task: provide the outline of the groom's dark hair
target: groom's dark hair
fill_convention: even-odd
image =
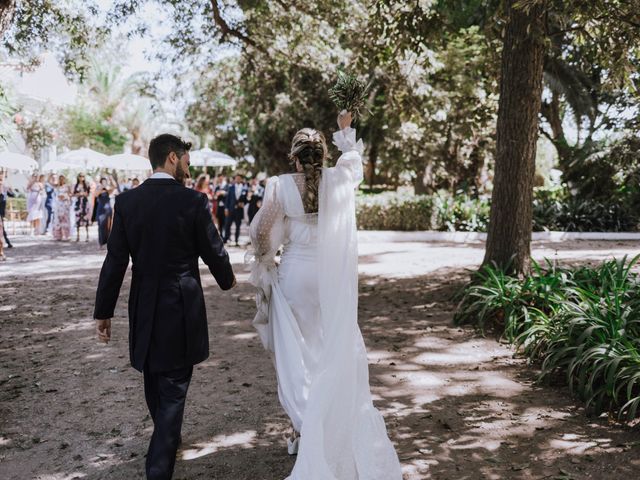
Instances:
[[[153,170],[159,167],[163,167],[168,156],[173,151],[179,158],[191,149],[192,144],[190,142],[186,142],[179,137],[169,134],[162,134],[152,139],[149,145],[148,155]]]

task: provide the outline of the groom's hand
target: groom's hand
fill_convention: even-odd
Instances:
[[[111,319],[96,319],[96,328],[98,336],[98,340],[106,344],[110,341],[111,335]]]

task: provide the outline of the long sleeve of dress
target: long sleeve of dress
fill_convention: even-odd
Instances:
[[[253,323],[261,338],[264,347],[273,351],[273,338],[268,324],[269,320],[269,303],[271,296],[271,287],[276,277],[275,256],[284,239],[284,209],[278,194],[279,186],[279,177],[272,177],[267,183],[263,199],[263,204],[251,223],[250,227],[251,249],[245,258],[245,262],[249,264],[251,273],[248,281],[257,288],[256,301],[257,312],[254,318]]]
[[[336,164],[336,169],[341,170],[348,176],[349,181],[353,184],[354,188],[361,183],[364,177],[362,162],[362,156],[364,149],[362,139],[356,141],[356,129],[349,127],[333,133],[333,142],[342,153]]]
[[[279,185],[279,177],[272,177],[267,183],[263,199],[262,206],[251,223],[250,230],[251,243],[254,250],[254,255],[259,262],[272,264],[276,254],[283,240],[284,232],[284,210],[278,195]]]

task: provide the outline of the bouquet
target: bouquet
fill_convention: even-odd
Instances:
[[[339,70],[338,73],[338,78],[335,85],[329,89],[329,96],[340,111],[344,110],[351,112],[354,118],[361,115],[361,111],[365,109],[367,110],[366,105],[371,85],[358,80],[355,75]]]

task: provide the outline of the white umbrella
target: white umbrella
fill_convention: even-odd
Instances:
[[[152,169],[148,159],[139,155],[128,153],[124,153],[122,154],[112,155],[106,158],[103,163],[104,167],[120,170],[131,171],[147,171]]]
[[[196,151],[190,152],[190,162],[191,166],[200,167],[219,167],[230,166],[235,167],[237,163],[232,157],[222,152],[214,151],[207,147]]]
[[[10,170],[15,170],[23,172],[29,172],[38,168],[38,163],[33,159],[25,155],[11,152],[2,152],[0,155],[0,168],[4,168]]]
[[[100,168],[104,167],[104,163],[108,157],[107,155],[101,153],[88,148],[80,148],[82,149],[73,150],[58,156],[58,160],[63,163],[77,165],[86,168]]]
[[[41,170],[44,172],[58,172],[66,170],[81,170],[84,168],[80,165],[62,162],[58,160],[50,160],[44,164]]]

